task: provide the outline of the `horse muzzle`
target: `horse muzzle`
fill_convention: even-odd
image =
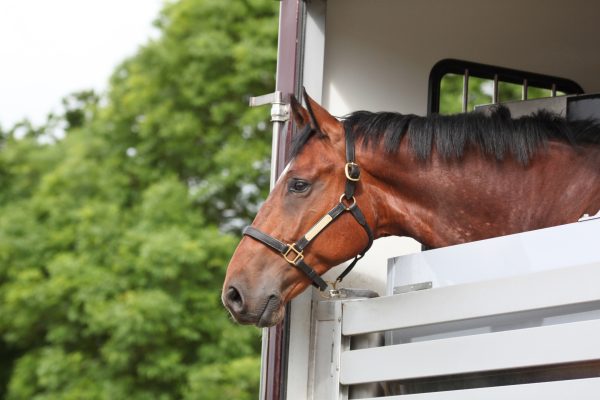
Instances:
[[[223,289],[222,297],[222,301],[236,322],[243,324],[253,324],[259,327],[267,327],[275,325],[280,322],[283,317],[284,311],[280,294],[274,294],[259,296],[247,296],[244,291],[234,285],[231,284]]]

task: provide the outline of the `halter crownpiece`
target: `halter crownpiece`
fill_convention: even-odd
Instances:
[[[292,244],[287,244],[251,226],[245,227],[243,235],[249,236],[275,250],[279,252],[288,263],[301,270],[311,280],[313,285],[323,292],[327,289],[328,285],[313,268],[304,261],[304,250],[308,244],[332,222],[345,212],[350,212],[367,234],[369,242],[363,251],[359,253],[343,272],[335,279],[334,286],[344,278],[371,247],[374,239],[373,234],[362,212],[358,206],[354,196],[356,185],[360,180],[360,169],[355,160],[355,153],[353,132],[344,125],[346,150],[346,163],[344,167],[344,171],[346,178],[345,190],[340,197],[339,202],[307,231],[304,236]],[[311,129],[320,131],[309,102],[306,101],[308,111],[316,126]]]

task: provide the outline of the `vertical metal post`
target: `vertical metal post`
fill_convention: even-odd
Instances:
[[[274,168],[278,162],[278,152],[274,150],[280,147],[280,133],[284,128],[288,117],[278,118],[273,117],[279,112],[284,112],[286,106],[284,103],[282,91],[276,90],[274,94],[272,109],[271,111],[273,127],[272,151],[271,160],[271,174],[270,187],[273,188],[281,171],[279,168]]]
[[[313,361],[310,365],[308,399],[313,400],[345,400],[349,398],[370,398],[382,395],[380,386],[375,384],[365,384],[352,388],[340,384],[341,358],[342,353],[351,349],[374,347],[383,344],[383,333],[378,333],[363,335],[356,337],[343,336],[342,331],[344,302],[353,299],[370,298],[377,297],[377,293],[370,290],[352,289],[340,289],[339,297],[317,301],[314,307],[311,340],[311,356]]]
[[[522,100],[527,100],[528,96],[528,80],[526,79],[523,80],[522,93]]]
[[[554,83],[552,83],[551,90],[551,97],[556,97],[556,84]]]
[[[314,358],[311,368],[311,377],[309,381],[309,399],[314,400],[334,400],[347,399],[347,395],[340,393],[340,361],[341,353],[348,345],[342,336],[341,332],[342,322],[342,301],[330,300],[328,301],[319,301],[316,305],[315,320],[313,324],[312,340],[313,340],[311,351]]]
[[[463,77],[463,83],[462,104],[462,113],[467,112],[468,104],[468,96],[469,88],[468,90],[469,78],[469,70],[465,69]]]
[[[276,90],[281,92],[286,100],[288,95],[296,92],[298,77],[300,73],[298,63],[302,45],[301,34],[303,0],[288,0],[280,2],[278,54],[276,78]],[[287,361],[289,320],[286,316],[283,322],[273,327],[263,329],[263,337],[260,394],[260,400],[285,400],[285,384],[287,377],[286,369]],[[288,150],[291,140],[291,124],[282,122],[276,122],[273,127],[273,141],[272,172],[272,179],[276,179],[283,171],[288,160]]]
[[[499,101],[499,90],[498,75],[496,74],[494,75],[493,86],[493,96],[492,100],[493,104],[497,104]]]

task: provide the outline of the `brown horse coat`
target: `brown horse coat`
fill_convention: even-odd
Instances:
[[[357,186],[356,198],[376,238],[390,235],[409,236],[431,247],[440,247],[577,221],[584,213],[595,214],[600,208],[600,126],[588,121],[570,123],[547,112],[513,121],[503,109],[493,116],[472,115],[421,117],[387,113],[354,113],[341,122],[306,95],[310,113],[296,102],[292,102],[294,118],[299,127],[311,123],[312,133],[296,140],[295,156],[280,178],[253,222],[253,226],[288,243],[293,243],[336,203],[344,190],[345,140],[344,122],[356,136],[356,160],[361,168],[361,179]],[[283,319],[285,304],[311,284],[307,277],[291,266],[277,253],[252,238],[244,237],[230,260],[223,289],[223,302],[237,322],[269,327]],[[364,248],[367,241],[365,233],[350,215],[344,215],[329,226],[306,248],[305,259],[320,274],[354,256]]]

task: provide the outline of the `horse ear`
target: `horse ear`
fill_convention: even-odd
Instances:
[[[307,110],[303,107],[293,94],[290,97],[290,104],[293,118],[296,124],[299,128],[303,128],[310,120],[309,114]]]
[[[307,107],[307,111],[312,127],[325,136],[329,137],[332,142],[335,142],[342,138],[343,134],[343,130],[341,127],[341,123],[324,108],[320,105],[308,95],[305,89],[303,89],[303,96]]]

